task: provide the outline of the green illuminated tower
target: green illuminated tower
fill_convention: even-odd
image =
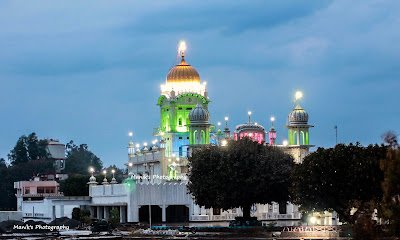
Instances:
[[[165,142],[165,153],[166,157],[177,157],[186,158],[187,156],[188,147],[191,143],[189,131],[189,126],[192,126],[189,115],[191,111],[199,105],[208,112],[208,104],[210,101],[206,89],[206,83],[200,83],[200,77],[197,71],[191,66],[185,62],[184,52],[182,48],[181,55],[181,62],[170,70],[167,76],[165,84],[161,85],[161,95],[158,101],[158,106],[160,106],[160,127],[154,129],[154,135],[158,136],[162,136]],[[207,131],[205,138],[209,140],[209,134]]]

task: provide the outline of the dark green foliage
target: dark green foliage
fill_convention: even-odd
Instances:
[[[229,209],[239,207],[243,207],[244,211],[244,217],[250,217],[250,207],[256,203],[264,204],[273,202],[289,201],[289,188],[291,185],[291,174],[294,163],[293,158],[276,147],[263,146],[246,138],[238,141],[229,141],[228,146],[224,147],[216,146],[205,146],[199,149],[194,149],[192,156],[189,159],[190,171],[188,176],[190,181],[188,185],[189,192],[194,196],[197,204],[209,208],[216,208]]]
[[[38,140],[36,133],[32,133],[27,137],[24,135],[19,138],[14,148],[10,152],[8,156],[10,161],[12,165],[16,165],[20,164],[25,163],[32,160],[47,159],[50,157],[46,149],[47,147],[47,140]]]
[[[6,168],[7,166],[6,167],[6,162],[4,158],[0,158],[0,168]]]
[[[389,132],[384,135],[384,141],[389,145],[387,155],[385,159],[381,163],[381,168],[384,173],[384,180],[382,184],[383,194],[383,202],[380,215],[385,219],[389,221],[390,225],[390,229],[393,234],[400,237],[400,150],[396,135],[392,132]]]
[[[383,174],[379,167],[380,160],[384,158],[388,149],[385,146],[371,145],[364,147],[358,143],[355,145],[351,144],[349,145],[339,144],[332,148],[327,149],[319,148],[304,159],[303,163],[295,166],[293,178],[294,182],[292,191],[294,203],[301,205],[302,211],[315,211],[334,210],[339,213],[340,221],[349,221],[353,222],[357,219],[350,217],[350,211],[352,207],[358,208],[358,212],[369,211],[381,200],[382,194],[382,190],[380,185],[383,179]]]
[[[53,161],[51,160],[38,160],[34,161],[29,161],[23,164],[14,165],[7,167],[0,167],[0,175],[2,179],[0,182],[0,193],[2,194],[0,198],[0,210],[8,210],[15,209],[16,205],[16,200],[14,186],[13,182],[22,181],[26,181],[30,179],[38,173],[54,172]]]
[[[87,196],[89,195],[89,191],[87,182],[89,181],[90,175],[74,174],[76,175],[70,175],[67,179],[60,182],[60,191],[64,193],[65,196]]]
[[[111,223],[112,228],[116,228],[120,222],[120,214],[118,210],[118,209],[114,208],[116,209],[112,209],[110,212],[109,222]]]
[[[66,164],[65,172],[70,173],[79,173],[84,174],[88,173],[89,168],[92,167],[97,171],[100,171],[102,168],[102,162],[95,154],[91,152],[86,144],[82,144],[78,146],[73,143],[71,140],[66,146],[67,153]]]

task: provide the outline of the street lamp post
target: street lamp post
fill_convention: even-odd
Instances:
[[[149,186],[150,191],[149,192],[149,220],[150,230],[152,226],[151,211],[151,186]],[[151,185],[151,169],[154,165],[154,163],[148,163],[150,164],[144,163],[143,165],[147,170],[148,168],[149,178],[149,182]]]

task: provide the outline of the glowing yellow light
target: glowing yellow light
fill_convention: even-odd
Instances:
[[[131,132],[130,131],[128,135],[131,137],[133,136],[133,133]]]
[[[136,144],[136,148],[139,148],[140,146],[140,144]]]
[[[94,172],[94,168],[92,167],[90,167],[90,172],[94,173],[92,172]]]
[[[171,159],[168,159],[169,162],[171,162]]]
[[[256,123],[255,121],[255,125],[258,125],[257,121]]]
[[[297,91],[295,94],[296,101],[297,100],[299,99],[302,98],[303,95],[301,91]]]
[[[317,220],[316,217],[311,217],[310,220],[311,223],[314,224],[315,224]]]
[[[274,122],[275,120],[275,118],[273,117],[271,117],[271,121]]]
[[[179,46],[178,51],[179,54],[183,54],[186,49],[187,49],[185,41],[181,41]]]
[[[225,121],[228,121],[229,118],[227,117],[225,117]]]
[[[131,168],[133,165],[133,163],[131,162],[128,164]]]
[[[227,145],[227,141],[226,140],[222,140],[221,144],[222,146],[226,146]]]
[[[113,168],[111,171],[114,175],[115,171]]]
[[[248,111],[248,115],[251,115],[253,113],[250,111]]]
[[[283,141],[283,146],[288,146],[288,141],[286,140]]]
[[[145,148],[147,146],[147,142],[144,142],[143,146],[144,144]]]
[[[104,169],[103,174],[106,175],[107,171],[105,170]]]
[[[222,125],[221,124],[221,122],[218,122],[218,126]]]

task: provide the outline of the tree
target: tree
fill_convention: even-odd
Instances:
[[[60,191],[64,193],[65,196],[87,196],[89,195],[89,191],[87,183],[88,182],[90,177],[89,175],[76,174],[68,177],[67,179],[60,181]]]
[[[47,159],[49,158],[49,154],[46,149],[48,144],[47,140],[43,139],[39,140],[36,134],[37,133],[32,132],[26,139],[26,142],[29,159],[30,160]]]
[[[305,158],[302,164],[296,165],[294,169],[292,194],[294,203],[300,205],[303,211],[315,211],[334,210],[339,214],[341,221],[348,221],[353,224],[356,219],[351,217],[350,211],[353,207],[358,209],[357,213],[367,213],[371,215],[378,204],[382,196],[382,190],[380,184],[383,179],[383,174],[379,167],[380,160],[385,157],[387,150],[386,146],[372,145],[364,147],[358,143],[349,145],[339,144],[332,148],[325,149],[319,148]]]
[[[252,141],[247,138],[236,141],[230,140],[226,147],[216,146],[205,146],[198,149],[194,149],[192,155],[189,159],[190,170],[188,175],[189,179],[188,190],[194,197],[197,204],[209,208],[216,208],[229,209],[239,207],[243,207],[243,218],[250,218],[250,207],[256,203],[265,204],[273,202],[285,202],[289,200],[289,188],[291,185],[291,172],[294,164],[292,156],[284,153],[278,148],[269,146],[265,146]]]
[[[65,171],[68,172],[82,173],[83,174],[87,173],[90,167],[92,167],[99,172],[102,168],[102,161],[92,152],[91,152],[86,144],[82,144],[78,146],[73,143],[75,142],[71,141],[66,145],[67,152],[66,165]]]
[[[47,140],[38,140],[36,133],[33,132],[27,137],[24,135],[19,138],[15,146],[8,155],[11,164],[16,165],[24,163],[33,160],[45,159],[49,159],[49,154],[46,149],[48,144]]]
[[[384,136],[384,142],[388,144],[388,151],[385,159],[381,160],[381,168],[384,173],[384,181],[382,182],[383,196],[381,212],[381,216],[390,223],[390,229],[393,234],[400,237],[400,150],[396,134],[392,132],[387,132]]]
[[[8,154],[8,157],[11,163],[11,164],[16,165],[28,162],[29,159],[27,147],[27,137],[24,135],[18,139],[18,140],[14,148],[10,152],[10,154]]]
[[[0,168],[7,167],[6,162],[4,158],[0,158]]]

